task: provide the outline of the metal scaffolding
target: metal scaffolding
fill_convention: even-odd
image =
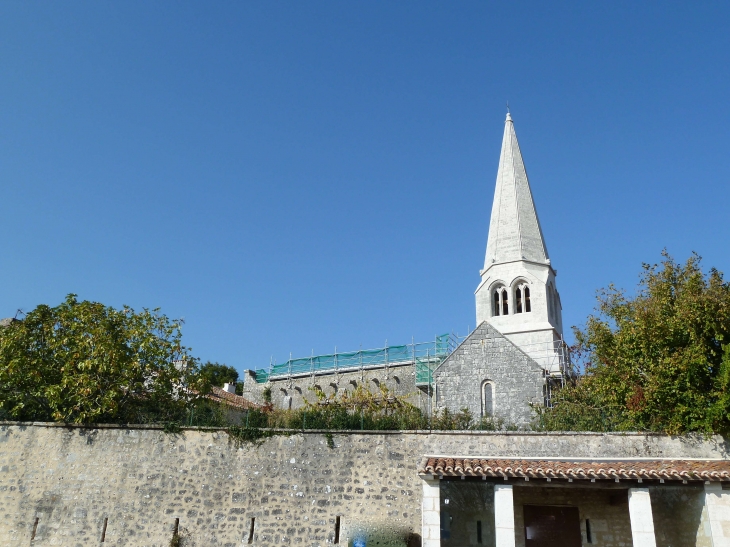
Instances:
[[[538,364],[542,368],[545,381],[543,389],[544,403],[546,407],[552,407],[552,395],[555,390],[564,387],[566,383],[574,380],[576,376],[571,359],[569,347],[562,338],[561,339],[550,342],[520,346],[520,348]]]
[[[415,385],[430,396],[434,381],[433,374],[436,369],[456,348],[465,338],[452,333],[436,336],[433,341],[400,345],[386,345],[380,348],[347,352],[337,352],[294,359],[290,357],[287,361],[278,364],[270,363],[269,368],[254,370],[256,383],[265,383],[271,380],[282,380],[311,376],[313,380],[319,375],[380,369],[387,369],[392,366],[414,365]],[[576,376],[571,360],[569,348],[563,339],[548,342],[517,346],[542,368],[545,381],[543,392],[545,406],[552,406],[552,397],[555,390],[574,380]]]
[[[294,359],[290,358],[284,362],[270,365],[268,369],[259,369],[254,372],[257,383],[265,383],[271,379],[281,379],[374,369],[411,364],[416,365],[416,385],[433,383],[432,370],[451,353],[461,340],[457,335],[452,333],[436,336],[434,341],[401,345],[386,345],[380,348],[349,352],[320,355]]]

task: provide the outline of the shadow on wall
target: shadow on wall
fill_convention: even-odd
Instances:
[[[441,542],[442,547],[460,547],[466,545],[482,545],[486,547],[495,547],[494,498],[494,487],[492,483],[442,480],[439,485],[440,490]]]
[[[699,547],[712,547],[712,542],[706,510],[704,506],[705,493],[702,486],[669,486],[665,485],[661,487],[650,487],[657,547],[671,547],[677,545],[695,545]]]
[[[379,523],[359,523],[354,523],[349,526],[345,525],[342,530],[343,536],[339,540],[339,545],[346,545],[349,547],[420,547],[422,543],[420,534],[415,533],[409,528]]]

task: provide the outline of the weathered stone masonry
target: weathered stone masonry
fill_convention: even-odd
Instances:
[[[418,477],[416,467],[424,454],[497,454],[506,456],[637,457],[660,457],[727,458],[729,448],[723,439],[674,438],[656,435],[498,433],[377,433],[333,434],[334,448],[329,447],[326,435],[317,432],[274,437],[258,446],[247,445],[237,448],[223,431],[184,430],[180,435],[169,435],[156,428],[103,427],[88,429],[50,424],[0,425],[0,545],[28,546],[35,527],[34,545],[103,545],[168,546],[176,518],[183,535],[189,534],[189,545],[207,546],[248,544],[252,518],[256,518],[251,545],[325,545],[333,543],[337,516],[341,520],[340,541],[342,545],[360,528],[368,528],[372,537],[382,537],[382,544],[404,544],[408,534],[420,534],[423,480]],[[105,543],[100,540],[106,518]]]
[[[534,360],[486,321],[476,328],[434,372],[435,388],[431,393],[416,386],[413,364],[368,369],[341,373],[321,373],[315,376],[301,376],[290,379],[280,377],[265,384],[257,384],[251,375],[244,383],[244,397],[261,404],[263,400],[262,392],[265,387],[271,388],[272,402],[276,408],[300,408],[306,400],[315,403],[316,397],[312,390],[315,386],[329,397],[336,397],[344,390],[353,390],[357,385],[376,393],[382,384],[396,395],[417,406],[427,413],[433,410],[446,408],[455,412],[467,407],[477,420],[482,414],[482,387],[484,381],[491,381],[494,391],[494,415],[508,424],[526,426],[533,418],[530,404],[542,405],[543,401],[544,371]],[[436,401],[428,401],[434,395]]]
[[[319,372],[315,375],[299,375],[292,378],[275,378],[266,383],[257,383],[251,371],[246,371],[243,392],[244,397],[259,404],[264,403],[263,390],[268,387],[271,389],[272,402],[276,408],[288,408],[295,409],[303,407],[306,401],[313,403],[318,401],[313,389],[320,389],[327,397],[336,398],[345,390],[351,392],[359,386],[373,393],[378,393],[380,386],[385,386],[392,393],[425,411],[429,410],[427,393],[417,388],[415,382],[415,368],[412,363],[373,367],[343,372],[329,371]]]
[[[494,415],[509,424],[526,425],[533,419],[530,403],[542,405],[544,380],[543,370],[538,364],[486,321],[480,324],[434,372],[436,388],[436,408],[448,408],[452,410],[469,409],[474,417],[482,416],[482,395],[484,381],[492,382],[494,393]]]

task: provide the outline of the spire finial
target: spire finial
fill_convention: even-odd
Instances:
[[[507,100],[506,106],[507,110],[506,121],[512,121],[510,112],[509,103]]]

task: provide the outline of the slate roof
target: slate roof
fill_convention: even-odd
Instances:
[[[233,408],[240,409],[249,409],[262,408],[258,405],[237,394],[231,393],[219,387],[213,386],[210,392],[205,396],[210,400],[221,403]]]
[[[532,478],[571,479],[589,479],[604,480],[627,479],[687,481],[692,480],[715,481],[730,481],[730,460],[652,459],[617,460],[603,459],[559,459],[465,458],[433,457],[425,456],[418,468],[419,474],[455,477]]]

